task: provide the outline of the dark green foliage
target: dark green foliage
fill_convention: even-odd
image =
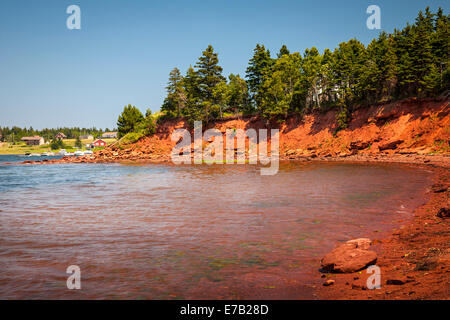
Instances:
[[[210,44],[205,51],[203,51],[202,55],[196,65],[197,84],[200,91],[200,102],[201,108],[204,113],[203,119],[205,119],[207,123],[209,119],[210,108],[214,105],[214,91],[215,87],[225,79],[222,75],[222,68],[218,64],[218,55],[214,51],[213,47]]]
[[[361,82],[363,93],[363,98],[370,104],[378,101],[385,102],[392,99],[397,81],[397,58],[394,52],[393,45],[393,38],[382,32],[379,36],[379,38],[372,41],[367,48],[367,59],[365,63],[365,67],[361,76]]]
[[[164,111],[169,114],[179,117],[183,108],[185,107],[186,103],[186,91],[183,85],[183,78],[178,68],[174,68],[169,75],[169,80],[168,84],[166,88],[168,94],[160,111]]]
[[[53,139],[50,144],[50,148],[53,150],[64,149],[65,147],[65,146],[63,142],[61,139]]]
[[[101,136],[101,134],[105,132],[114,131],[107,128],[103,130],[95,128],[80,128],[76,127],[70,128],[66,127],[62,128],[61,127],[55,128],[47,128],[40,130],[33,129],[32,127],[26,128],[22,128],[15,126],[11,127],[6,127],[0,128],[2,134],[0,138],[0,141],[6,141],[11,143],[20,141],[21,137],[32,136],[40,136],[49,141],[54,138],[57,133],[61,132],[65,134],[68,139],[74,139],[78,136],[83,135],[92,135],[95,137]]]
[[[280,58],[284,55],[289,55],[290,53],[291,52],[287,49],[286,45],[283,45],[280,49],[279,53],[277,55],[278,58]]]
[[[283,117],[286,118],[289,112],[293,107],[292,103],[296,95],[300,93],[302,77],[301,70],[302,57],[297,53],[285,54],[281,58],[277,59],[271,69],[271,73],[265,75],[263,84],[260,89],[261,101],[259,105],[259,111],[265,118],[270,119]]]
[[[79,136],[77,136],[75,143],[75,144],[74,146],[78,148],[82,148],[82,143]]]
[[[119,117],[117,122],[118,132],[118,137],[120,138],[127,134],[127,133],[135,131],[139,123],[141,123],[144,119],[142,114],[137,107],[129,105],[125,106],[123,111]]]
[[[155,120],[153,119],[151,110],[148,107],[145,114],[145,118],[138,124],[137,129],[136,131],[141,133],[144,135],[152,135],[156,132],[156,127]]]
[[[347,108],[345,107],[341,107],[339,111],[336,114],[336,122],[337,124],[335,133],[346,128],[347,128],[349,120],[349,112]]]
[[[252,112],[248,90],[247,82],[238,75],[230,74],[229,78],[228,89],[226,100],[226,102],[229,106],[231,112],[236,113],[240,112],[246,114]]]
[[[377,103],[383,103],[412,96],[423,97],[435,97],[450,88],[449,53],[449,17],[440,8],[435,15],[427,7],[424,12],[420,12],[413,25],[408,24],[401,30],[395,30],[393,34],[382,32],[367,47],[356,39],[343,42],[333,51],[325,49],[322,55],[315,47],[306,49],[302,57],[298,52],[291,53],[284,44],[274,60],[264,45],[257,44],[246,70],[246,82],[237,75],[230,75],[228,81],[222,75],[222,69],[218,64],[218,57],[211,45],[205,50],[194,68],[190,67],[183,78],[177,68],[171,71],[167,88],[167,96],[162,107],[165,119],[182,115],[191,125],[196,120],[208,120],[229,115],[250,114],[257,113],[269,120],[283,121],[291,114],[302,114],[316,110],[325,111],[335,108],[336,112],[337,130],[345,129],[355,105],[365,106]]]
[[[142,114],[139,109],[134,106],[128,105],[124,109],[118,120],[118,135],[120,139],[120,143],[123,144],[131,143],[135,142],[144,136],[153,135],[156,131],[156,124],[157,120],[152,114],[150,108],[147,108],[145,114],[145,118]]]
[[[257,106],[261,103],[262,96],[263,94],[262,85],[264,81],[264,78],[267,73],[270,73],[270,69],[273,64],[273,60],[270,55],[270,51],[265,49],[264,45],[257,44],[252,58],[250,59],[249,64],[246,71],[246,75],[249,92],[253,103]]]

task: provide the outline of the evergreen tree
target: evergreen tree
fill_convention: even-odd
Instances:
[[[408,24],[401,30],[394,30],[393,35],[383,32],[366,47],[355,38],[340,44],[332,53],[328,48],[321,55],[316,48],[306,49],[303,58],[298,52],[291,54],[285,45],[281,47],[276,59],[272,59],[269,52],[263,45],[257,44],[246,70],[246,81],[235,75],[230,75],[228,84],[222,74],[222,69],[218,64],[218,58],[211,45],[206,49],[196,65],[197,71],[190,67],[184,78],[176,68],[170,73],[167,94],[162,110],[172,114],[183,115],[191,124],[196,120],[206,120],[232,113],[251,113],[255,110],[268,119],[274,118],[281,119],[286,117],[289,112],[303,112],[311,109],[329,107],[339,108],[338,117],[339,128],[344,128],[349,118],[352,106],[356,104],[372,104],[412,96],[424,97],[437,95],[450,88],[449,49],[449,17],[440,8],[435,15],[427,7],[424,12],[419,13],[413,25]]]
[[[413,77],[414,81],[412,83],[412,92],[420,97],[424,95],[424,90],[425,86],[435,87],[436,83],[430,84],[426,82],[436,78],[434,77],[427,77],[428,73],[432,70],[433,60],[432,47],[431,43],[433,28],[433,16],[427,7],[425,15],[420,11],[413,29],[412,36],[412,48],[409,50],[411,54],[409,56],[411,60]]]
[[[287,49],[286,45],[283,45],[280,49],[279,53],[277,54],[277,58],[280,58],[284,55],[289,55],[290,53],[291,52]]]
[[[250,59],[249,64],[246,70],[246,75],[249,91],[253,102],[257,107],[261,102],[263,94],[262,90],[262,86],[266,73],[270,73],[270,69],[273,63],[273,61],[270,55],[270,51],[265,49],[264,45],[257,44],[252,58]]]
[[[82,143],[79,136],[77,136],[75,143],[75,147],[80,148],[82,148]]]
[[[185,106],[182,110],[182,115],[187,119],[189,124],[193,125],[194,121],[199,120],[203,120],[204,116],[201,104],[201,94],[199,83],[199,78],[197,72],[190,66],[187,71],[186,75],[183,80],[183,86],[186,93],[186,101]]]
[[[413,62],[410,56],[410,49],[412,46],[412,27],[408,24],[402,31],[396,30],[394,32],[394,51],[396,55],[398,62],[398,78],[399,84],[397,88],[398,93],[397,96],[399,97],[403,97],[412,95],[412,86],[415,80],[413,70]]]
[[[434,54],[434,62],[439,73],[439,87],[440,91],[450,88],[450,83],[443,80],[445,72],[449,73],[450,51],[450,17],[445,15],[444,14],[442,8],[439,9],[436,15],[434,28],[435,32],[432,36],[431,42],[432,46],[432,51]],[[432,69],[431,72],[435,72]]]
[[[298,91],[302,77],[300,69],[301,69],[301,57],[299,53],[294,53],[289,55],[284,55],[276,61],[272,68],[271,73],[266,75],[262,88],[263,90],[263,94],[259,108],[261,114],[267,119],[279,119],[286,118],[290,109],[294,107],[292,104]]]
[[[228,102],[231,109],[234,113],[240,112],[245,113],[250,113],[253,111],[250,105],[249,100],[249,96],[248,91],[247,82],[238,75],[230,74],[228,88],[229,86],[228,95]]]
[[[130,132],[134,132],[138,126],[144,119],[142,114],[137,107],[129,105],[125,106],[123,111],[119,117],[117,122],[118,130],[118,137],[120,138]]]
[[[222,75],[222,68],[218,64],[218,54],[214,52],[213,46],[209,45],[203,52],[196,65],[197,70],[198,84],[200,90],[201,96],[201,101],[206,121],[210,120],[209,119],[209,110],[212,104],[214,103],[213,98],[213,92],[216,85],[225,80],[225,79]]]
[[[228,85],[225,80],[216,85],[213,91],[213,98],[214,102],[212,106],[213,117],[217,118],[218,117],[222,119],[223,117],[223,113],[226,112],[229,105],[229,89]]]
[[[392,99],[397,79],[397,59],[393,47],[393,39],[384,32],[379,34],[379,38],[372,41],[367,48],[367,58],[362,76],[361,77],[363,96],[366,100],[367,103],[384,102],[388,101]]]
[[[174,68],[169,75],[169,81],[166,87],[167,93],[167,97],[161,109],[162,111],[166,111],[172,114],[176,114],[177,118],[181,115],[181,111],[184,107],[186,103],[186,92],[183,86],[183,78],[178,68]]]
[[[366,59],[366,53],[364,45],[355,39],[351,39],[350,41],[341,43],[334,53],[333,66],[333,75],[336,83],[339,89],[339,99],[341,105],[350,105],[358,101],[361,96],[361,81]]]
[[[335,80],[333,76],[332,68],[333,64],[333,55],[329,48],[325,49],[321,59],[321,68],[320,66],[321,74],[321,83],[322,97],[321,95],[322,102],[324,102],[329,106],[333,104],[336,99],[335,86]]]
[[[155,133],[156,129],[156,125],[154,120],[152,116],[151,108],[147,108],[144,119],[139,123],[138,124],[135,130],[135,131],[140,133],[144,135],[151,135]]]
[[[313,47],[310,49],[312,50],[306,49],[304,54],[304,58],[302,62],[302,67],[307,85],[306,90],[308,94],[309,105],[316,105],[319,109],[320,107],[319,91],[321,87],[322,73],[322,58],[317,48]]]

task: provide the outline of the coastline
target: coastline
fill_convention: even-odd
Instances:
[[[320,299],[351,299],[374,300],[397,299],[447,299],[450,295],[450,219],[437,217],[437,213],[441,207],[450,207],[450,155],[389,154],[380,154],[376,156],[366,155],[355,155],[339,157],[280,159],[287,162],[335,162],[375,164],[402,164],[433,171],[434,175],[434,185],[426,191],[427,199],[426,203],[415,209],[412,217],[405,222],[399,229],[395,229],[378,239],[373,247],[378,256],[377,264],[381,269],[381,289],[367,290],[366,281],[370,275],[363,271],[345,274],[323,274],[317,271],[317,277],[319,281],[334,280],[334,284],[330,286],[320,286],[314,289],[316,294]],[[121,162],[140,163],[168,163],[167,158],[148,160],[136,160],[102,161],[67,157],[60,160],[52,160],[39,163],[84,163],[88,162],[103,163]],[[390,285],[386,284],[387,279],[397,281],[398,285]],[[321,265],[318,258],[318,270]]]
[[[336,134],[332,133],[336,125],[335,114],[331,112],[321,115],[311,115],[286,124],[280,130],[280,161],[293,162],[336,162],[372,164],[401,164],[418,168],[425,168],[434,172],[435,185],[446,186],[444,191],[434,192],[432,187],[427,193],[428,201],[414,211],[413,215],[400,229],[381,235],[382,239],[377,239],[373,249],[378,255],[377,265],[382,269],[381,289],[367,290],[365,283],[369,275],[363,270],[359,272],[346,274],[322,274],[317,270],[318,281],[335,280],[334,284],[326,287],[314,288],[321,299],[447,299],[450,295],[450,243],[449,220],[435,216],[440,208],[449,208],[450,187],[450,157],[448,146],[450,115],[447,101],[421,100],[406,100],[356,112],[348,128]],[[61,159],[45,159],[41,161],[24,161],[23,164],[67,163],[171,163],[171,151],[175,144],[169,137],[174,129],[186,127],[182,121],[174,121],[162,124],[154,136],[145,137],[131,145],[113,146],[96,152],[92,155],[77,157],[65,157]],[[228,129],[265,128],[264,123],[257,119],[232,119],[210,125],[223,133]],[[387,285],[386,280],[395,280],[396,285]],[[316,267],[320,267],[320,256]]]
[[[437,214],[440,208],[449,206],[450,199],[449,194],[450,168],[446,167],[429,166],[425,167],[434,171],[434,185],[427,191],[428,201],[414,210],[412,218],[399,228],[392,230],[389,236],[378,240],[372,249],[379,255],[376,264],[381,270],[381,289],[367,290],[366,281],[370,275],[364,270],[358,272],[343,274],[326,274],[318,275],[323,281],[334,280],[334,284],[330,286],[321,286],[315,290],[320,299],[343,300],[353,299],[360,300],[439,299],[448,299],[450,292],[450,240],[449,219],[439,218]]]

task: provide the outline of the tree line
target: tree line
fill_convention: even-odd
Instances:
[[[161,108],[166,118],[183,117],[191,123],[196,120],[208,121],[238,114],[258,114],[267,119],[282,121],[292,114],[303,114],[315,110],[326,111],[334,108],[338,110],[338,122],[344,127],[353,107],[387,102],[413,96],[421,98],[437,96],[450,88],[449,49],[449,15],[445,15],[440,7],[435,14],[427,7],[424,12],[420,11],[414,23],[392,33],[382,32],[366,46],[356,39],[343,42],[333,51],[326,49],[321,53],[314,47],[305,50],[303,54],[296,52],[291,53],[284,44],[275,58],[263,44],[257,44],[246,70],[245,79],[231,73],[226,79],[222,74],[223,69],[219,64],[218,55],[210,44],[194,66],[190,66],[184,76],[177,67],[170,72],[167,87],[167,95]]]
[[[20,141],[22,137],[36,136],[40,136],[49,141],[54,140],[56,134],[60,133],[60,132],[67,136],[68,139],[77,139],[81,135],[91,135],[94,137],[100,137],[105,132],[110,132],[111,130],[107,128],[105,130],[101,129],[98,129],[94,127],[90,128],[69,127],[55,128],[45,128],[41,130],[37,130],[32,127],[26,128],[21,128],[17,126],[11,127],[0,127],[0,141],[8,142],[13,143]]]

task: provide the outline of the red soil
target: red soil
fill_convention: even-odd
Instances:
[[[427,161],[425,158],[435,159],[423,155],[438,154],[440,159],[436,163],[442,163],[450,154],[450,114],[449,101],[433,100],[429,99],[423,100],[410,99],[384,105],[358,109],[354,113],[347,129],[342,130],[335,134],[336,128],[335,111],[330,111],[324,114],[317,113],[305,116],[301,119],[293,118],[280,126],[280,158],[287,160],[309,160],[315,158],[325,160],[341,159],[350,160],[357,160],[366,159],[377,160],[383,157],[390,157],[406,158],[406,162]],[[136,161],[170,161],[170,154],[175,144],[171,139],[171,134],[174,129],[187,127],[183,121],[170,121],[158,126],[156,135],[143,138],[134,144],[118,146],[113,145],[90,156],[78,157],[68,157],[59,162],[104,162],[129,160]],[[265,128],[265,123],[256,117],[250,118],[218,121],[208,127],[217,129],[224,133],[226,129],[256,129]]]

